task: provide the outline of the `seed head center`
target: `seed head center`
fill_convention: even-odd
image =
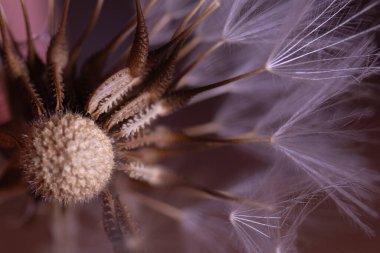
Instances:
[[[83,117],[77,114],[66,113],[66,114],[53,116],[47,120],[43,120],[33,124],[30,136],[28,136],[22,153],[25,176],[31,187],[38,194],[45,198],[58,201],[66,204],[75,202],[88,200],[100,192],[106,185],[111,175],[114,164],[114,157],[111,140],[92,120]]]

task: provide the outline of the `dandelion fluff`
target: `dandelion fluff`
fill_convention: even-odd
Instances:
[[[366,168],[366,163],[358,153],[356,155],[351,152],[352,148],[346,145],[360,140],[360,135],[346,127],[360,116],[363,116],[362,112],[353,111],[342,115],[333,107],[333,98],[342,93],[342,90],[332,88],[330,84],[314,91],[314,96],[308,98],[307,102],[301,106],[286,120],[281,120],[276,123],[281,125],[273,134],[272,141],[274,146],[291,160],[294,167],[303,171],[320,187],[325,189],[329,196],[341,209],[345,213],[362,228],[370,234],[371,230],[360,218],[359,211],[363,211],[376,218],[378,214],[367,204],[372,197],[371,193],[379,190],[375,186],[378,182],[379,178],[375,173]],[[300,94],[294,93],[296,104]],[[289,100],[286,104],[292,104]],[[359,137],[357,140],[352,137]]]
[[[317,80],[322,79],[352,77],[360,79],[372,72],[379,71],[378,67],[372,65],[378,60],[378,55],[374,49],[372,39],[373,34],[380,28],[380,24],[373,21],[379,5],[379,1],[371,1],[367,4],[351,0],[338,1],[334,0],[332,1],[306,1],[301,8],[297,6],[297,10],[301,9],[300,13],[296,21],[296,26],[292,21],[290,30],[284,38],[280,41],[267,62],[266,67],[269,71],[279,75],[291,76],[296,78]]]
[[[284,19],[290,6],[292,1],[262,0],[253,1],[247,0],[235,0],[233,3],[223,29],[223,39],[230,43],[255,43],[260,42],[264,43],[273,42],[273,39],[277,37],[279,32],[281,32],[281,27]]]
[[[312,186],[308,179],[303,178],[282,166],[277,162],[272,168],[264,172],[256,174],[254,178],[245,179],[239,187],[243,189],[252,198],[267,202],[267,207],[255,208],[242,205],[236,205],[232,206],[229,214],[229,219],[235,233],[237,240],[242,243],[245,252],[297,252],[295,244],[300,226],[305,219],[309,214],[321,201],[314,199],[321,191]]]

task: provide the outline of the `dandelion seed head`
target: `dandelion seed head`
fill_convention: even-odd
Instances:
[[[114,165],[114,157],[111,141],[103,131],[97,127],[94,122],[79,115],[69,113],[62,115],[55,115],[48,119],[35,122],[32,126],[31,133],[25,139],[25,145],[22,158],[25,176],[33,191],[44,198],[66,204],[88,200],[100,192],[108,182]]]
[[[356,119],[373,115],[361,108],[354,110],[342,101],[354,78],[356,82],[379,69],[374,33],[380,26],[374,17],[380,1],[330,0],[238,0],[234,1],[208,0],[128,0],[123,6],[134,5],[135,15],[107,26],[111,30],[120,24],[124,27],[111,39],[104,32],[101,36],[109,41],[87,59],[80,59],[80,50],[96,46],[85,42],[102,18],[110,1],[94,0],[91,17],[83,30],[76,44],[68,35],[76,34],[71,18],[74,4],[85,4],[80,1],[49,1],[49,40],[46,57],[38,54],[32,42],[38,43],[32,32],[26,7],[23,13],[27,35],[27,53],[12,36],[12,30],[5,15],[0,15],[1,55],[8,79],[10,109],[15,116],[9,124],[25,123],[7,133],[7,126],[0,130],[0,150],[17,156],[20,151],[25,179],[37,196],[50,200],[49,206],[69,205],[91,199],[99,193],[102,201],[104,231],[115,252],[221,252],[296,253],[296,241],[300,226],[309,214],[323,201],[330,199],[349,217],[366,231],[370,231],[363,213],[375,218],[377,214],[370,204],[380,178],[365,167],[366,161],[350,147],[363,136],[346,128]],[[19,87],[30,100],[21,100],[15,87]],[[0,186],[8,180],[0,169]],[[59,219],[54,232],[64,232]],[[60,6],[63,13],[57,16],[55,12]],[[114,180],[110,180],[113,170],[117,171]],[[67,243],[65,236],[56,236]],[[23,178],[20,172],[16,183]],[[204,101],[220,95],[212,101]]]

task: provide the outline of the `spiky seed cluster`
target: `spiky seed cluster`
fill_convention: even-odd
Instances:
[[[110,178],[114,163],[114,156],[111,141],[103,131],[91,120],[83,117],[77,114],[68,113],[61,115],[57,114],[46,120],[39,121],[33,124],[31,132],[25,142],[25,146],[22,153],[25,175],[33,190],[39,195],[45,198],[57,201],[65,204],[70,203],[84,201],[99,193],[105,186]]]

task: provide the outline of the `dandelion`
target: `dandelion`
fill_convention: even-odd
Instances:
[[[134,13],[108,43],[83,61],[80,56],[109,2],[98,0],[92,4],[92,13],[77,41],[72,44],[69,37],[72,0],[48,1],[48,33],[50,38],[45,57],[41,57],[30,21],[32,16],[24,0],[20,2],[27,37],[24,49],[14,37],[6,10],[1,8],[0,24],[2,60],[12,122],[0,129],[0,146],[5,162],[0,171],[0,203],[5,205],[16,196],[28,195],[31,204],[27,205],[27,221],[38,216],[37,208],[45,209],[53,242],[47,252],[74,252],[80,250],[126,252],[296,252],[299,228],[322,202],[331,200],[364,231],[373,233],[362,214],[377,218],[377,213],[371,205],[379,180],[378,174],[368,168],[364,157],[350,147],[365,138],[365,132],[350,129],[351,124],[361,118],[372,117],[370,110],[353,108],[347,94],[356,99],[352,76],[356,82],[379,70],[374,35],[379,26],[374,16],[379,2],[358,3],[349,0],[317,1],[222,1],[218,0],[180,1],[132,0]],[[104,229],[82,227],[81,211]],[[96,238],[96,230],[102,233],[96,250],[86,246],[85,240]],[[224,93],[224,101],[204,101]],[[214,72],[208,71],[208,65],[213,65]],[[297,13],[288,10],[297,7]]]

